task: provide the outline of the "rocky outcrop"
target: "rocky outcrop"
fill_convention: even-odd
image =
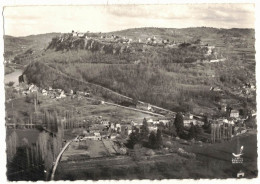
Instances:
[[[85,38],[73,37],[73,36],[69,34],[65,34],[62,36],[58,37],[54,37],[47,48],[48,49],[54,49],[57,51],[80,50],[78,49],[85,50],[89,50],[93,52],[99,52],[105,54],[111,54],[115,55],[127,53],[135,52],[135,49],[130,45],[114,41],[115,42],[102,41],[98,39],[90,38]]]

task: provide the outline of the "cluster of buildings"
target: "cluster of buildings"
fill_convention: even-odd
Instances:
[[[202,117],[198,116],[195,116],[191,114],[187,114],[189,115],[185,115],[183,118],[184,127],[185,127],[189,128],[192,124],[196,126],[196,125],[201,127],[202,126],[204,125],[204,121]]]
[[[19,89],[22,93],[22,95],[26,95],[25,96],[35,92],[40,93],[44,96],[48,96],[53,99],[57,99],[64,98],[67,96],[64,91],[65,90],[59,89],[52,89],[52,87],[49,87],[49,89],[45,89],[37,87],[35,84],[25,85],[27,84],[22,84],[21,86],[21,83],[18,87]]]
[[[20,92],[25,96],[30,94],[31,93],[36,93],[34,92],[40,93],[44,96],[47,96],[53,99],[57,99],[66,98],[67,96],[71,96],[73,98],[79,98],[79,99],[83,97],[90,97],[91,94],[89,92],[81,91],[76,91],[70,90],[70,92],[68,93],[61,89],[54,89],[51,87],[50,87],[47,89],[41,88],[35,85],[36,84],[31,84],[29,85],[24,83],[20,83],[19,85],[15,87],[16,90]]]
[[[132,132],[137,131],[141,132],[140,131],[143,124],[143,122],[138,122],[132,121],[128,122],[124,122],[118,123],[120,122],[114,122],[114,123],[107,120],[101,120],[101,121],[90,126],[84,134],[78,139],[83,140],[94,140],[111,139],[122,138],[126,139]],[[160,124],[164,124],[165,125],[169,124],[169,120],[165,119],[157,119],[159,120],[148,119],[147,121],[149,130],[150,132],[152,131],[156,132]]]
[[[140,43],[148,45],[154,45],[158,44],[167,45],[176,45],[174,41],[171,42],[169,39],[159,39],[155,36],[153,36],[145,38],[136,38],[136,39],[125,37],[127,36],[122,36],[111,34],[104,34],[98,33],[100,34],[95,34],[95,38],[106,41],[112,41],[125,44],[136,43]],[[72,31],[71,33],[73,37],[75,37],[89,39],[93,37],[93,34],[91,37],[89,32],[85,33]]]

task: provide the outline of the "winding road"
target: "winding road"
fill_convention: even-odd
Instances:
[[[57,158],[56,157],[56,161],[55,161],[53,169],[52,168],[51,180],[54,180],[55,173],[59,162],[62,156],[62,155],[67,148],[72,142],[78,138],[78,135],[75,139],[71,140],[68,142],[66,144],[60,152]]]

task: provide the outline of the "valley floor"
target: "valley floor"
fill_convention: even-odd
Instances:
[[[139,159],[131,156],[115,156],[111,157],[105,156],[97,158],[81,157],[83,159],[76,161],[69,161],[65,160],[61,161],[58,167],[58,171],[55,177],[55,180],[78,180],[121,179],[172,179],[191,178],[195,179],[202,178],[236,178],[236,174],[241,170],[245,173],[245,178],[254,178],[258,176],[257,165],[256,131],[253,131],[246,134],[233,138],[231,141],[214,144],[203,144],[202,146],[196,145],[184,145],[175,141],[172,143],[177,147],[181,147],[190,152],[196,153],[196,159],[191,159],[185,158],[175,153],[171,153],[157,154],[153,156],[149,156],[141,155]],[[244,164],[232,164],[232,153],[237,153],[237,144],[244,145],[244,156],[243,154]]]

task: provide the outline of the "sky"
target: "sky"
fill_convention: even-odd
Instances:
[[[121,30],[130,28],[149,27],[181,28],[190,27],[199,27],[203,26],[221,28],[255,28],[255,9],[254,4],[172,4],[170,5],[104,5],[72,6],[15,6],[5,7],[3,12],[4,18],[4,34],[14,36],[23,36],[53,32],[70,32],[73,30],[83,32],[89,31],[92,32],[107,32]]]

